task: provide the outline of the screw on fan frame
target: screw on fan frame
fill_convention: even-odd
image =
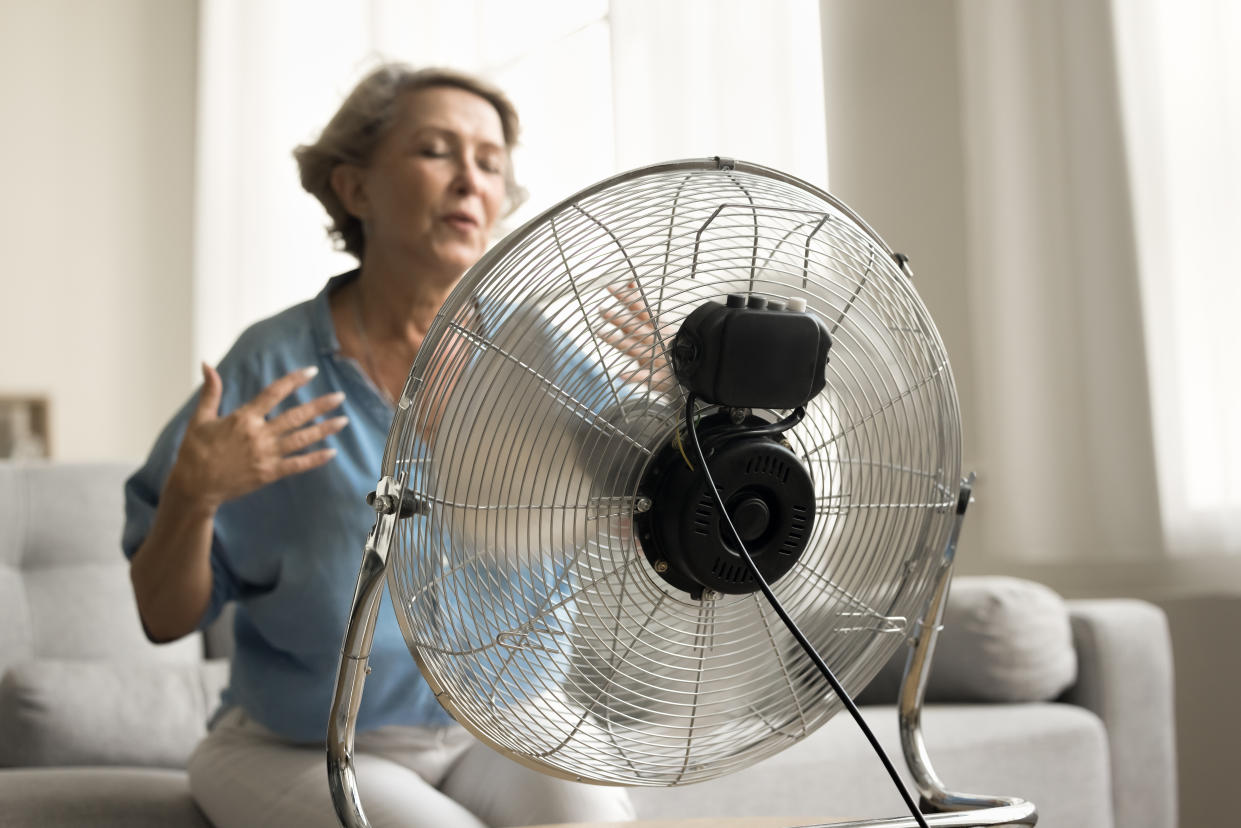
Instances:
[[[630,782],[573,764],[550,766],[525,748],[513,749],[493,731],[479,729],[472,725],[471,712],[443,681],[445,675],[434,672],[437,665],[424,663],[421,643],[411,638],[411,623],[396,606],[406,600],[402,578],[423,570],[409,569],[423,543],[399,532],[411,522],[401,520],[410,501],[431,497],[433,510],[451,501],[434,501],[435,491],[421,491],[408,480],[412,462],[408,442],[416,427],[416,416],[427,399],[435,399],[422,383],[440,342],[453,343],[449,336],[478,354],[496,354],[496,375],[505,380],[517,376],[556,395],[557,404],[567,401],[565,410],[597,430],[607,426],[605,419],[576,401],[552,375],[539,374],[534,360],[524,359],[495,340],[477,336],[454,324],[451,305],[474,295],[470,292],[490,278],[527,279],[511,269],[510,252],[528,249],[537,241],[548,254],[540,261],[570,268],[566,253],[577,255],[573,247],[577,240],[597,238],[608,254],[595,256],[602,247],[591,250],[592,261],[614,260],[619,268],[639,279],[638,266],[667,267],[667,255],[650,256],[657,243],[638,247],[645,258],[635,264],[621,238],[594,214],[593,198],[613,198],[613,193],[629,184],[672,181],[671,210],[659,231],[671,239],[674,224],[682,231],[691,220],[699,230],[693,239],[691,279],[705,262],[703,281],[692,284],[696,295],[724,279],[720,255],[727,253],[745,261],[738,269],[749,274],[749,287],[745,287],[745,277],[725,294],[740,288],[754,294],[757,268],[761,291],[762,269],[771,263],[782,278],[778,290],[797,282],[805,289],[807,280],[824,280],[823,256],[837,244],[851,257],[847,274],[852,281],[842,281],[835,269],[831,273],[831,295],[808,293],[830,326],[831,335],[844,344],[844,363],[848,372],[850,348],[855,348],[853,360],[869,360],[868,365],[893,366],[893,384],[868,384],[865,389],[883,396],[860,398],[867,405],[848,411],[854,418],[847,428],[837,421],[820,420],[833,428],[816,443],[799,445],[803,455],[816,452],[837,439],[846,447],[857,434],[859,440],[869,439],[871,427],[908,403],[919,406],[910,414],[900,413],[903,434],[923,435],[934,452],[928,465],[909,467],[881,456],[876,462],[864,454],[832,454],[830,458],[816,460],[816,486],[831,473],[828,463],[846,462],[844,479],[852,483],[869,483],[868,468],[879,468],[892,478],[925,486],[928,495],[909,497],[876,488],[878,494],[867,495],[859,487],[852,502],[831,500],[839,495],[816,490],[816,501],[832,503],[825,508],[823,526],[861,527],[861,533],[850,534],[848,539],[876,540],[870,533],[870,516],[885,515],[875,525],[895,526],[892,507],[918,509],[926,522],[900,525],[929,527],[923,535],[905,527],[893,533],[895,553],[854,542],[850,548],[864,548],[884,556],[885,564],[918,564],[916,584],[899,571],[883,583],[902,584],[901,591],[878,601],[860,602],[846,588],[827,582],[842,599],[832,606],[846,626],[817,625],[820,641],[825,630],[853,635],[868,625],[858,625],[847,618],[862,609],[876,621],[900,621],[868,632],[884,635],[886,643],[872,649],[886,658],[897,646],[902,634],[913,640],[899,705],[903,751],[928,811],[941,811],[925,816],[928,825],[957,826],[1033,825],[1036,818],[1034,806],[1022,800],[958,794],[947,791],[932,770],[921,734],[921,711],[923,692],[949,586],[956,543],[971,483],[959,483],[959,420],[949,367],[936,332],[909,288],[907,266],[852,211],[825,192],[782,173],[755,165],[716,158],[660,164],[626,173],[596,184],[556,205],[496,245],[470,270],[429,333],[426,345],[414,365],[390,433],[383,464],[384,473],[372,503],[378,517],[366,543],[344,643],[328,729],[327,758],[329,783],[337,815],[343,826],[368,826],[357,787],[353,764],[354,734],[384,583],[386,576],[402,631],[425,676],[445,706],[484,741],[520,761],[547,773],[613,784],[679,784],[681,776],[670,776],[660,764],[658,781]],[[615,548],[629,555],[623,565],[635,573],[635,586],[663,597],[674,587],[663,585],[653,566],[647,580],[634,561],[635,546],[616,544]],[[704,205],[691,199],[697,185],[688,185],[691,179],[712,190],[717,179],[726,181],[730,197]],[[647,228],[646,218],[654,214],[653,198],[632,201],[634,225],[616,228],[627,233],[632,227]],[[907,817],[902,819],[853,822],[848,826],[915,826],[917,822]],[[852,681],[865,681],[882,662],[872,659],[864,668],[855,660]],[[764,233],[776,226],[775,253],[759,248],[760,224]],[[683,268],[691,259],[689,244],[679,237],[674,265]],[[727,601],[694,601],[687,604],[676,598],[661,597],[667,606],[727,605]],[[449,454],[442,462],[449,468],[468,469],[470,460]],[[626,499],[635,515],[645,510],[635,490]],[[871,341],[864,337],[872,331],[895,335],[895,340]],[[480,500],[479,514],[505,516]],[[806,702],[820,704],[836,695],[820,693]],[[561,456],[548,450],[553,477]],[[523,648],[503,647],[509,653],[545,648],[533,645]],[[587,311],[581,296],[575,294],[572,307]],[[493,645],[503,645],[507,627],[494,637]],[[851,375],[836,370],[836,381],[851,381]],[[484,526],[480,520],[464,526],[470,532]],[[811,731],[804,719],[797,739]],[[920,619],[913,628],[905,627],[905,618]],[[659,285],[658,302],[664,302],[663,281]],[[782,198],[785,191],[796,191],[789,201]],[[630,708],[624,708],[616,716],[631,716]],[[819,537],[816,542],[821,546],[833,538]],[[570,272],[573,289],[577,289],[576,276]],[[661,250],[672,253],[670,240]],[[815,727],[825,719],[817,718],[809,723]],[[614,725],[619,719],[606,719],[603,724]],[[586,673],[588,679],[599,678],[599,673]],[[622,453],[603,453],[604,457],[616,457]],[[644,294],[641,301],[649,308],[648,297]],[[785,210],[781,204],[793,205],[796,209]],[[895,608],[897,597],[906,603]],[[881,299],[892,304],[874,305]],[[464,445],[480,445],[467,439]],[[511,500],[495,503],[527,503]],[[954,492],[957,509],[953,517]],[[540,463],[537,453],[531,462]],[[839,387],[832,392],[845,394]]]

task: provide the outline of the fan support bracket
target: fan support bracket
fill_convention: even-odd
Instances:
[[[377,483],[376,491],[367,496],[367,502],[376,510],[376,520],[366,540],[348,624],[341,650],[341,659],[330,712],[327,743],[327,766],[330,791],[338,819],[345,828],[369,828],[358,790],[353,762],[356,722],[366,677],[370,670],[368,662],[383,592],[389,554],[398,520],[403,517],[402,486],[391,477],[386,476]]]

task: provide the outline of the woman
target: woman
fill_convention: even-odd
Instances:
[[[509,155],[518,133],[517,114],[502,93],[466,75],[386,64],[357,85],[316,143],[296,150],[304,187],[322,201],[333,222],[332,232],[361,263],[357,270],[331,279],[317,297],[247,329],[216,370],[203,365],[203,388],[165,428],[145,465],[127,482],[124,547],[143,624],[153,641],[170,641],[210,624],[226,601],[237,601],[232,675],[211,729],[189,761],[190,791],[215,825],[336,825],[326,778],[322,741],[361,545],[375,515],[361,497],[377,480],[384,441],[410,365],[436,313],[462,275],[483,253],[497,218],[516,194]],[[378,825],[481,826],[633,817],[623,790],[574,784],[538,774],[503,758],[454,725],[419,675],[389,609],[383,608],[374,640],[370,676],[358,719],[356,768],[369,818]]]

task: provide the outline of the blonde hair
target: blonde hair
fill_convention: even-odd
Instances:
[[[443,68],[414,69],[404,63],[385,63],[367,75],[356,85],[314,143],[297,146],[293,152],[298,165],[302,187],[323,205],[331,220],[328,232],[344,250],[361,261],[365,250],[365,234],[361,221],[349,213],[331,185],[332,171],[341,164],[366,166],[399,115],[398,102],[405,93],[433,87],[453,87],[475,94],[489,102],[499,114],[509,161],[505,166],[506,215],[516,209],[526,196],[514,178],[511,152],[518,140],[520,125],[515,107],[503,92],[488,83],[465,73]]]

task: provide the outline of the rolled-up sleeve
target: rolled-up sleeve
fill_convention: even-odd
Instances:
[[[127,559],[132,560],[149,533],[154,522],[160,496],[175,459],[190,416],[197,403],[197,392],[178,412],[162,431],[144,464],[126,482],[124,488],[125,521],[121,541],[122,550]],[[214,531],[210,561],[212,573],[212,591],[209,605],[198,625],[200,629],[209,625],[219,614],[225,603],[235,597],[238,591],[236,580],[226,562]]]

